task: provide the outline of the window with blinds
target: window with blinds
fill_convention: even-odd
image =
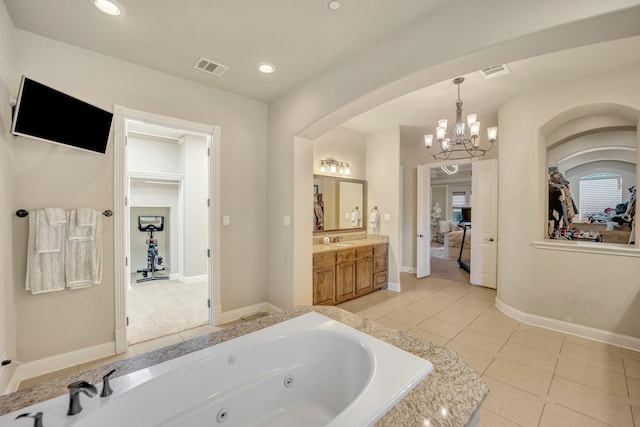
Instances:
[[[456,223],[462,220],[462,212],[461,207],[467,206],[466,199],[466,191],[452,191],[452,221]]]
[[[589,216],[602,213],[608,208],[615,209],[616,205],[622,203],[622,180],[620,175],[612,174],[592,174],[580,178],[579,185],[579,216],[580,220]]]
[[[452,194],[452,206],[457,207],[459,207],[466,206],[466,192],[462,191],[463,192],[458,192],[454,191]]]

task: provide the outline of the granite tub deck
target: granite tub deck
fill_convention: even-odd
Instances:
[[[296,308],[228,328],[181,343],[75,374],[37,386],[0,397],[0,415],[15,411],[30,405],[68,393],[66,385],[81,379],[99,385],[103,375],[112,369],[117,368],[114,378],[253,332],[311,311],[315,311],[430,361],[434,367],[434,371],[420,383],[379,420],[376,426],[465,426],[472,420],[476,421],[480,406],[489,391],[488,387],[457,353],[442,347],[382,325],[335,307],[314,306]]]

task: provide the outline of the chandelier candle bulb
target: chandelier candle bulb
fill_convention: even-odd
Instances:
[[[447,119],[442,119],[438,121],[438,126],[443,129],[444,132],[446,132],[448,121]]]

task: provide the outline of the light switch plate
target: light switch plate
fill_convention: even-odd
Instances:
[[[230,225],[230,216],[228,215],[224,215],[223,218],[223,225],[227,226]]]
[[[287,215],[288,216],[284,216],[283,222],[285,226],[290,226],[291,224],[291,217]]]
[[[385,213],[384,216],[384,221],[391,221],[391,214],[387,213]]]

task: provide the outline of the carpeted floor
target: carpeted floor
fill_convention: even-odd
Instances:
[[[468,283],[470,280],[470,276],[468,272],[458,266],[457,258],[448,258],[444,256],[444,247],[434,242],[431,247],[431,276]]]
[[[135,283],[135,277],[128,295],[128,310],[129,324],[127,333],[129,345],[188,330],[208,323],[209,310],[207,306],[208,295],[207,280],[186,284],[176,280],[159,280],[140,283]]]

